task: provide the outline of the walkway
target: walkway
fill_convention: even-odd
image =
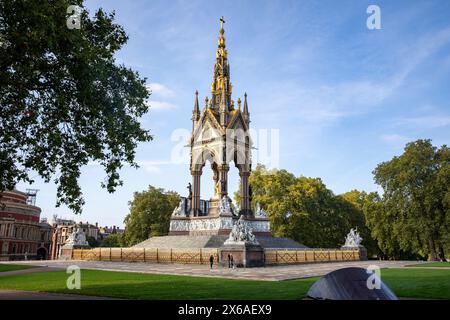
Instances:
[[[231,269],[215,266],[211,271],[208,265],[170,264],[161,264],[118,262],[90,261],[73,261],[50,260],[48,261],[16,261],[8,263],[32,265],[48,268],[29,269],[21,271],[34,272],[43,272],[45,269],[51,271],[65,269],[71,265],[76,265],[83,269],[89,269],[111,271],[131,272],[161,274],[227,278],[276,281],[304,278],[316,276],[321,276],[335,270],[348,267],[359,267],[366,268],[371,265],[375,265],[381,268],[399,268],[421,263],[416,261],[367,261],[337,262],[276,266],[260,268],[246,268]]]

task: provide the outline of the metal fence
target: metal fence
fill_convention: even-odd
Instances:
[[[269,249],[265,249],[265,261],[266,265],[291,264],[321,262],[342,261],[353,261],[360,260],[361,258],[359,250],[351,250],[329,249],[313,249],[291,250]]]
[[[219,249],[199,249],[191,250],[176,249],[130,248],[93,248],[91,249],[74,249],[72,252],[72,259],[77,260],[105,261],[128,262],[140,262],[163,263],[203,264],[208,264],[210,256],[213,255],[216,262],[218,261],[219,253]]]
[[[210,256],[214,255],[214,261],[219,261],[220,249],[210,249],[206,248],[200,249],[174,249],[140,248],[93,248],[89,249],[76,249],[72,250],[71,258],[75,260],[105,261],[128,262],[170,263],[193,264],[208,264]],[[361,259],[359,250],[319,249],[304,249],[300,250],[284,249],[265,249],[265,265],[272,265],[295,264],[306,263],[340,261],[354,261]]]

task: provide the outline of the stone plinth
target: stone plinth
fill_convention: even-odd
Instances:
[[[211,235],[228,235],[238,218],[230,214],[222,214],[218,216],[200,216],[196,217],[176,216],[172,216],[170,221],[169,234],[170,236],[181,235],[202,236]],[[246,218],[246,222],[253,231],[254,234],[260,236],[270,236],[270,223],[268,218],[248,217],[250,218]]]
[[[227,235],[231,230],[233,226],[235,218],[231,214],[227,216],[219,216],[213,217],[209,216],[189,217],[172,217],[170,222],[169,233],[170,236],[175,235],[189,235],[194,236],[217,235]]]
[[[367,253],[367,249],[363,246],[362,245],[356,246],[345,246],[345,245],[341,247],[341,250],[358,250],[359,252],[360,260],[368,260]]]
[[[264,249],[259,245],[252,244],[246,243],[237,243],[235,244],[226,244],[220,248],[220,259],[222,266],[228,266],[228,254],[232,255],[234,264],[237,267],[261,267],[265,265],[264,260]]]
[[[64,260],[68,260],[72,259],[73,251],[73,250],[78,249],[88,249],[91,247],[88,245],[64,245],[61,249],[61,253],[59,257],[59,259]]]

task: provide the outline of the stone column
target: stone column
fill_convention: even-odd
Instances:
[[[198,216],[200,211],[200,184],[202,171],[191,171],[192,179],[192,189],[191,210],[191,215],[196,216]]]
[[[219,173],[219,194],[221,199],[223,196],[227,196],[227,182],[228,184],[227,177],[229,169],[229,166],[225,164],[226,165],[221,165],[218,167]]]
[[[241,202],[240,207],[241,205],[241,211],[246,215],[251,212],[251,207],[249,195],[249,185],[248,180],[250,173],[250,172],[239,171],[241,187],[240,190]]]

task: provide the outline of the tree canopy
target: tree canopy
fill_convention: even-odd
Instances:
[[[11,189],[21,180],[32,184],[35,173],[43,178],[45,182],[54,181],[57,186],[57,205],[65,204],[76,213],[80,213],[84,202],[78,181],[81,167],[91,162],[99,163],[105,170],[106,176],[102,186],[112,193],[121,182],[118,172],[125,162],[136,168],[135,151],[137,143],[152,140],[149,132],[141,127],[139,118],[149,110],[146,101],[149,94],[145,85],[145,79],[141,79],[137,72],[115,62],[114,54],[126,44],[128,37],[123,28],[114,22],[114,13],[107,13],[99,8],[92,17],[84,7],[82,0],[57,0],[51,1],[29,0],[1,0],[0,5],[0,191]],[[80,13],[81,25],[79,29],[69,29],[66,24],[68,17],[67,10],[70,5],[77,5],[81,8]]]
[[[365,221],[361,208],[347,199],[350,195],[337,196],[327,188],[320,178],[297,177],[285,170],[267,170],[263,165],[258,165],[252,172],[249,179],[253,194],[252,206],[255,208],[257,202],[268,213],[271,223],[272,232],[277,236],[289,237],[301,243],[311,247],[338,247],[344,244],[345,237],[351,227],[358,227],[362,232],[364,238],[371,242],[370,233],[365,227]]]
[[[123,236],[123,241],[126,245],[131,246],[147,239],[152,236],[168,235],[170,219],[171,214],[180,201],[180,197],[177,192],[167,191],[163,189],[149,186],[148,190],[141,192],[135,192],[133,200],[129,202],[130,210],[124,221],[126,227]]]
[[[116,233],[115,234],[111,234],[106,237],[101,241],[100,246],[101,247],[106,247],[110,248],[115,247],[122,247],[123,238],[121,233]]]
[[[399,250],[412,252],[424,256],[428,255],[429,260],[445,259],[445,250],[450,248],[449,236],[450,229],[450,150],[445,144],[440,148],[433,146],[430,140],[418,140],[407,144],[402,155],[394,157],[389,161],[379,164],[374,171],[374,181],[383,188],[384,193],[382,199],[373,195],[374,201],[367,213],[368,223],[383,250],[394,252]]]

